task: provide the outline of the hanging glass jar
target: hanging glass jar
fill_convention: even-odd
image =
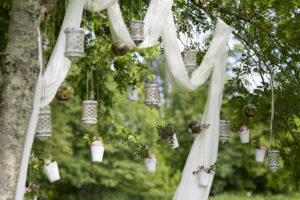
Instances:
[[[129,50],[129,47],[124,43],[120,41],[117,41],[113,43],[111,47],[112,52],[117,56],[122,56],[126,54]]]
[[[82,108],[83,106],[82,113],[82,122],[88,126],[89,127],[97,123],[97,112],[98,102],[93,100],[86,100],[82,102]]]
[[[198,134],[203,130],[209,128],[210,125],[208,124],[200,124],[202,123],[198,120],[193,120],[189,125],[188,131],[193,134]]]
[[[228,120],[220,120],[219,135],[219,140],[224,144],[230,137],[230,123],[232,123]]]
[[[50,106],[46,106],[46,107],[40,109],[38,117],[37,127],[36,130],[36,134],[35,136],[42,140],[46,140],[47,138],[52,136],[52,115]]]
[[[60,86],[57,91],[56,96],[57,99],[61,101],[67,101],[73,98],[74,92],[73,88],[68,84],[64,81]]]
[[[137,45],[138,45],[143,42],[145,38],[144,31],[144,21],[142,20],[132,20],[130,26],[130,34],[132,39],[136,44]]]
[[[245,105],[243,109],[244,113],[245,116],[248,117],[255,117],[256,113],[256,106],[255,106],[252,104],[247,104],[249,105]]]
[[[197,51],[193,50],[186,50],[184,51],[183,52],[183,59],[185,66],[185,67],[188,72],[192,72],[197,69],[197,59],[196,54],[197,56]]]
[[[159,104],[158,95],[158,85],[153,83],[152,84],[148,83],[145,86],[145,98],[144,103],[151,109]]]
[[[77,62],[80,58],[84,57],[84,30],[80,28],[66,28],[65,31],[66,37],[65,56],[66,57],[73,62]]]
[[[268,150],[268,167],[273,173],[278,169],[280,168],[280,164],[279,166],[280,160],[280,152],[277,150]]]

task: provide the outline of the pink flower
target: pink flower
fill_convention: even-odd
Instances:
[[[259,149],[261,150],[265,150],[266,152],[267,148],[267,147],[263,145],[260,145]]]
[[[247,130],[248,129],[246,125],[242,125],[244,126],[241,126],[239,130],[242,131]]]
[[[207,171],[204,166],[200,166],[199,168],[198,166],[198,172],[207,172]]]
[[[156,158],[156,155],[154,154],[149,154],[148,157],[149,159]]]
[[[104,146],[102,141],[98,140],[95,141],[90,145],[95,146]]]
[[[25,187],[25,194],[28,192],[30,192],[30,188],[29,187]]]

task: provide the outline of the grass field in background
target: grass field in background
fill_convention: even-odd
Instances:
[[[225,194],[219,195],[212,197],[209,198],[209,200],[300,200],[300,192],[299,194],[283,195],[264,196],[261,195],[257,196],[255,195],[251,196],[247,196],[246,192],[245,194]]]

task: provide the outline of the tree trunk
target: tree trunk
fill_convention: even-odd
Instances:
[[[0,108],[0,180],[0,200],[10,200],[14,199],[20,166],[21,159],[26,132],[33,106],[33,101],[36,83],[39,71],[38,48],[39,7],[40,9],[39,0],[13,0],[11,14],[9,29],[8,35],[9,35],[7,46],[1,65],[1,69],[3,80],[1,101]]]

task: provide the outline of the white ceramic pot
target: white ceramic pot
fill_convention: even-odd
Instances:
[[[263,162],[264,161],[265,153],[266,155],[266,150],[256,149],[256,153],[255,158],[257,162]]]
[[[209,183],[210,175],[209,173],[204,172],[200,172],[199,174],[198,172],[199,185],[202,187],[207,187]]]
[[[169,144],[172,149],[175,149],[179,147],[179,145],[175,132],[173,135],[173,141],[174,141],[172,146],[170,143],[169,141]]]
[[[249,129],[247,130],[239,131],[240,139],[241,143],[249,143]]]
[[[48,178],[51,183],[56,181],[60,179],[60,176],[58,166],[56,161],[53,162],[48,165],[45,165],[43,169],[46,174]]]
[[[153,158],[149,159],[151,158],[147,158],[143,160],[145,161],[144,162],[147,172],[152,173],[154,173],[156,170],[156,158]]]
[[[133,101],[138,100],[139,96],[138,95],[139,89],[138,87],[134,89],[133,88],[133,87],[128,85],[127,88],[127,98],[128,100],[132,100]]]
[[[102,162],[103,158],[104,151],[104,147],[103,145],[101,146],[91,145],[91,152],[92,162]]]

